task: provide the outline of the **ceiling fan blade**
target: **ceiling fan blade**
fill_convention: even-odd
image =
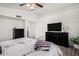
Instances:
[[[35,2],[36,5],[42,8],[43,8],[43,5],[36,3]]]
[[[26,4],[27,3],[23,3],[18,6],[22,6]]]

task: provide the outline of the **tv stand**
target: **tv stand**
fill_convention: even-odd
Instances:
[[[60,31],[56,32],[52,32],[48,31],[47,33],[46,31],[46,41],[49,41],[54,43],[58,45],[64,46],[65,47],[69,47],[68,38],[68,33],[66,32],[58,32]]]

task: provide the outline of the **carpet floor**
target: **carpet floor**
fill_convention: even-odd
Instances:
[[[63,56],[79,56],[79,49],[73,48],[68,48],[60,46],[59,46],[62,52],[63,52]]]

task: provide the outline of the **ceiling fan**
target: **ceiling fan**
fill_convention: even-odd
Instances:
[[[23,3],[18,6],[25,6],[30,7],[31,10],[34,10],[36,6],[42,8],[43,8],[43,5],[39,3]]]

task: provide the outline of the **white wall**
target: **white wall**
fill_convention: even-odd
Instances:
[[[9,40],[9,39],[12,39],[12,28],[14,28],[16,26],[16,27],[24,27],[25,28],[25,37],[27,37],[27,26],[28,26],[28,22],[35,22],[36,19],[35,19],[34,14],[31,13],[30,12],[24,11],[23,10],[22,11],[21,10],[17,10],[17,9],[11,9],[12,8],[0,7],[0,33],[1,33],[1,35],[0,35],[0,41]],[[16,15],[22,16],[22,18],[17,18]],[[23,21],[19,21],[19,20],[23,20]],[[32,31],[33,34],[33,31]],[[1,21],[3,21],[1,22]],[[3,25],[2,24],[3,24]],[[6,31],[7,30],[7,31]],[[10,31],[9,30],[10,30]],[[9,31],[9,32],[8,32]],[[3,34],[2,34],[3,33]],[[6,35],[7,34],[7,35]]]
[[[13,39],[13,28],[16,28],[14,27],[19,28],[24,28],[23,20],[15,19],[7,17],[1,16],[0,17],[0,43],[2,41],[9,40]]]
[[[16,16],[17,15],[21,16],[23,17],[19,19],[26,19],[25,20],[34,22],[36,20],[34,16],[35,15],[31,13],[26,11],[22,10],[13,9],[4,7],[0,7],[0,15],[1,15],[13,18],[17,18],[18,19]]]
[[[63,23],[63,27],[64,27],[66,32],[69,32],[69,38],[71,38],[71,37],[79,35],[79,25],[78,27],[79,23],[79,8],[76,9],[65,11],[59,13],[53,14],[55,15],[51,14],[46,15],[48,16],[42,17],[42,18],[38,20],[41,20],[36,23],[36,31],[35,29],[36,32],[35,33],[36,37],[43,36],[44,39],[45,37],[45,33],[47,30],[47,24],[50,23],[62,22]],[[71,41],[70,44],[71,46]],[[69,39],[69,41],[70,41],[70,40]]]

